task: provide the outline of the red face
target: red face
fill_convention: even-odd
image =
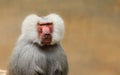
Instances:
[[[47,23],[38,23],[37,27],[38,33],[42,40],[41,43],[44,45],[50,45],[51,41],[52,41],[52,37],[53,27],[53,23],[49,22],[45,22]]]

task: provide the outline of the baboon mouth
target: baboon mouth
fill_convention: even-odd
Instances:
[[[52,38],[52,36],[50,35],[45,35],[42,39],[42,44],[45,45],[50,45]]]
[[[44,45],[50,45],[51,41],[52,40],[43,40],[42,43]]]

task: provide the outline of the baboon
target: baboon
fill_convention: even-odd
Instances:
[[[68,66],[67,57],[64,51],[64,50],[61,45],[61,40],[63,39],[64,33],[64,22],[60,16],[56,14],[52,13],[53,14],[48,14],[50,15],[40,17],[34,14],[32,14],[26,17],[24,20],[22,24],[21,33],[20,37],[19,37],[17,42],[10,59],[9,66],[8,71],[9,69],[9,75],[67,75],[68,73]]]

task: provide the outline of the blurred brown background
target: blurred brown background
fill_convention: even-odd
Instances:
[[[20,33],[21,24],[24,18],[28,15],[34,13],[41,16],[44,16],[50,13],[56,13],[60,15],[61,15],[65,22],[66,31],[65,33],[65,37],[63,40],[63,46],[68,57],[69,65],[70,69],[69,70],[69,75],[120,75],[120,0],[0,0],[0,68],[3,69],[7,69],[7,66],[11,52],[15,45],[15,43]]]

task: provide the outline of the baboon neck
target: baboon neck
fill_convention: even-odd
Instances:
[[[61,45],[59,44],[50,45],[46,45],[40,46],[39,44],[35,43],[35,44],[39,49],[40,50],[47,52],[53,51],[57,49],[55,48],[57,48]]]

